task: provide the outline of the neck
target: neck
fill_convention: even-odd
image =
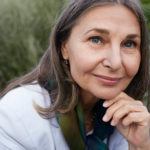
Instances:
[[[93,128],[93,117],[92,110],[94,106],[98,99],[94,96],[89,93],[82,91],[80,94],[80,98],[84,114],[85,120],[85,127],[87,132],[91,131]]]
[[[94,106],[98,99],[99,98],[97,98],[89,93],[84,91],[81,91],[80,96],[80,98],[82,105],[84,113],[87,114],[91,112]]]

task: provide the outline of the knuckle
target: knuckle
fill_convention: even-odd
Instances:
[[[118,114],[114,114],[113,119],[115,120],[119,120],[119,118],[120,118]]]
[[[133,120],[135,117],[136,116],[132,113],[131,112],[128,116],[129,118]]]
[[[133,105],[129,104],[130,105],[126,105],[125,107],[128,111],[133,109],[134,108]]]
[[[113,112],[109,109],[108,108],[106,112],[107,116],[110,116],[112,113]]]
[[[136,103],[140,105],[143,105],[143,102],[139,100],[137,100]]]
[[[142,108],[144,111],[148,113],[147,107],[143,105]]]
[[[144,106],[144,110],[148,113],[149,113],[147,108],[148,107]]]
[[[150,122],[150,113],[147,114],[147,118]]]
[[[150,114],[148,114],[148,118],[149,122],[148,120],[150,126]]]
[[[130,120],[125,119],[124,118],[122,122],[124,126],[127,126],[129,121]]]

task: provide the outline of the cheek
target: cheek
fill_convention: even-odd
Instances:
[[[78,77],[82,78],[83,77],[87,74],[86,73],[90,72],[92,69],[92,64],[90,60],[86,57],[87,58],[80,56],[73,56],[75,57],[71,58],[70,63],[70,71],[72,76],[74,77]]]
[[[70,59],[70,70],[72,78],[74,79],[76,83],[80,85],[82,87],[85,83],[88,84],[90,76],[90,74],[94,68],[95,64],[92,58],[90,57],[92,56],[84,53],[83,55],[83,52],[79,52],[81,53],[73,53],[75,54],[71,53],[73,54],[69,56],[71,56]]]
[[[139,55],[135,55],[134,57],[126,57],[124,60],[124,64],[126,72],[126,73],[128,76],[129,77],[134,77],[137,73],[138,72],[141,60],[140,54],[137,54]]]

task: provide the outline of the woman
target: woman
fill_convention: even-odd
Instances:
[[[0,149],[3,150],[9,149],[14,150],[30,150],[34,149],[39,150],[65,150],[69,149],[74,150],[104,150],[108,149],[113,150],[149,150],[150,146],[150,115],[147,109],[142,102],[145,93],[148,92],[149,81],[148,66],[148,37],[143,14],[139,1],[135,0],[78,0],[74,0],[67,7],[59,18],[51,35],[50,46],[43,56],[39,65],[32,72],[13,82],[1,93],[0,110]]]

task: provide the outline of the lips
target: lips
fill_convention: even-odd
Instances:
[[[95,75],[95,76],[102,84],[110,86],[116,85],[122,78],[123,77],[113,77],[101,75]]]

